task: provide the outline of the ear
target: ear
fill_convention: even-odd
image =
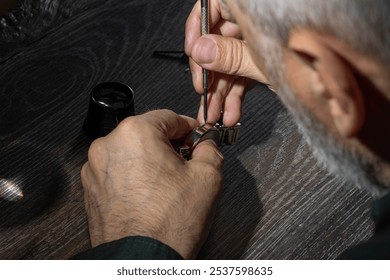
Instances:
[[[314,95],[316,100],[324,110],[326,110],[331,119],[330,121],[341,136],[346,137],[354,137],[363,126],[365,117],[364,112],[363,94],[357,81],[354,68],[343,57],[336,49],[330,48],[324,43],[319,35],[309,30],[298,30],[291,33],[288,45],[289,51],[291,51],[305,64],[310,67],[310,75],[306,76],[311,80],[307,83],[309,88],[309,92]]]

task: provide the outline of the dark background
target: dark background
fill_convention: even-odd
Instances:
[[[0,198],[0,259],[66,259],[90,246],[79,171],[86,159],[89,143],[81,130],[88,106],[88,94],[96,84],[106,81],[118,81],[130,85],[135,91],[137,113],[159,108],[168,108],[195,118],[200,97],[193,90],[190,74],[184,72],[188,66],[185,60],[157,58],[152,55],[155,50],[183,50],[185,20],[193,5],[194,0],[132,0],[88,0],[41,0],[37,1],[16,1],[12,9],[0,18],[0,179],[16,180],[22,188],[25,196],[20,202],[10,202]],[[264,86],[258,84],[247,96],[244,106],[240,142],[238,146],[222,148],[226,161],[224,168],[224,189],[210,235],[199,256],[202,259],[333,259],[348,247],[368,238],[374,229],[369,214],[371,199],[366,193],[330,175],[316,163],[285,109],[276,96]]]

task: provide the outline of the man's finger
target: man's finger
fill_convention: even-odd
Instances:
[[[193,84],[196,92],[202,94],[203,94],[203,83],[202,68],[197,64],[190,58],[189,60],[189,64],[191,71]]]
[[[167,135],[168,139],[179,139],[188,135],[198,124],[196,120],[189,117],[178,115],[172,111],[168,110],[158,110],[154,111],[151,111],[140,116],[139,116],[142,120],[146,121],[148,125],[152,125],[159,130],[162,134]]]
[[[265,83],[267,83],[265,76],[257,67],[252,60],[249,49],[244,41],[237,39],[228,37],[224,37],[213,34],[202,36],[202,37],[196,40],[192,49],[190,56],[195,62],[206,69],[217,72],[249,78]]]
[[[220,114],[222,107],[223,98],[220,94],[216,93],[212,94],[208,94],[208,115],[207,122],[210,123],[216,123],[220,118]],[[200,123],[204,123],[204,99],[202,96],[198,112],[198,114],[197,118]]]
[[[187,19],[185,27],[185,51],[187,55],[189,55],[191,51],[193,44],[197,38],[201,37],[201,32],[200,28],[201,24],[200,11],[200,2],[198,1],[194,6],[188,18]]]
[[[224,162],[224,158],[213,140],[206,140],[198,144],[192,152],[192,157],[191,162],[210,164],[211,165],[218,169],[222,168],[223,162]]]
[[[240,119],[241,115],[242,103],[245,96],[245,78],[238,78],[235,82],[231,88],[226,98],[225,97],[224,108],[223,121],[224,125],[229,126],[234,126]]]
[[[187,19],[185,27],[185,51],[187,55],[189,55],[193,46],[194,42],[201,36],[201,29],[200,31],[201,23],[201,1],[197,1]],[[214,26],[217,25],[221,18],[221,13],[222,13],[219,1],[210,1],[209,14],[210,12],[210,29],[213,29]],[[226,16],[224,12],[224,16]]]

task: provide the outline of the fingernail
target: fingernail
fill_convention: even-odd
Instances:
[[[197,41],[194,47],[194,53],[192,54],[192,58],[199,64],[208,64],[214,62],[216,57],[217,52],[216,43],[212,40],[208,38],[200,37]]]
[[[228,115],[230,115],[229,111],[224,111],[223,114],[223,122],[224,124],[229,122],[228,121],[228,120],[230,116]]]

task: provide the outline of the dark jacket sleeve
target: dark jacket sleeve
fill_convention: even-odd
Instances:
[[[129,237],[103,244],[78,254],[71,258],[74,260],[178,260],[183,259],[175,250],[157,240],[147,237],[137,236]]]
[[[372,209],[372,216],[375,223],[375,233],[373,237],[366,241],[354,247],[349,249],[340,255],[340,259],[358,259],[362,260],[377,259],[390,259],[390,193],[384,197],[374,202]]]

